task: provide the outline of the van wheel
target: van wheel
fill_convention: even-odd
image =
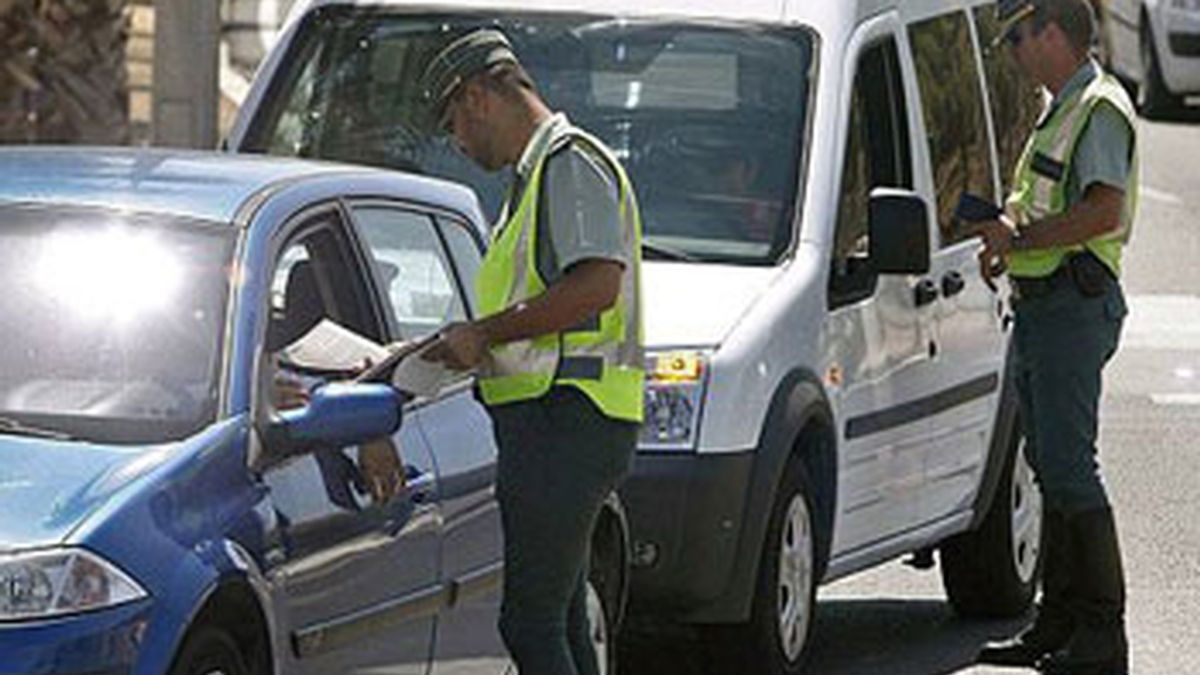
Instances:
[[[978,529],[954,537],[942,544],[940,551],[942,579],[951,605],[959,615],[967,617],[1016,617],[1028,611],[1033,602],[1041,561],[1042,498],[1021,444],[1010,451],[1001,481],[986,517]]]
[[[801,462],[794,459],[788,463],[770,519],[758,573],[750,621],[738,626],[710,626],[711,636],[720,638],[715,646],[726,653],[720,656],[741,671],[771,675],[793,675],[800,672],[809,653],[809,643],[816,605],[816,548],[810,484]]]
[[[250,675],[236,642],[227,632],[212,626],[201,626],[189,632],[171,670],[171,675]]]
[[[589,635],[597,657],[597,672],[601,675],[613,675],[617,672],[616,609],[619,603],[618,595],[621,591],[619,584],[619,570],[606,570],[593,562],[588,576],[586,605]]]
[[[1142,69],[1141,83],[1138,89],[1136,102],[1139,110],[1146,118],[1157,119],[1183,108],[1183,97],[1172,94],[1167,87],[1162,75],[1161,67],[1150,26],[1146,24],[1141,31],[1140,50]]]

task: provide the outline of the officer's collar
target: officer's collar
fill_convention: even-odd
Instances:
[[[1093,59],[1087,58],[1053,98],[1051,102],[1046,108],[1042,116],[1038,121],[1037,126],[1040,129],[1052,118],[1061,105],[1088,86],[1099,74],[1099,67]]]
[[[517,174],[523,179],[527,179],[537,162],[545,153],[557,130],[570,124],[565,113],[555,113],[542,121],[532,134],[523,151],[515,167]]]
[[[1086,87],[1099,73],[1099,68],[1093,59],[1089,58],[1084,61],[1054,98],[1052,105],[1056,106],[1069,99],[1072,95]]]

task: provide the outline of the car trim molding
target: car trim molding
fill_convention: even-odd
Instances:
[[[992,394],[999,388],[1000,378],[998,373],[994,372],[941,391],[929,396],[907,402],[848,420],[845,427],[845,439],[850,440],[874,434],[930,417],[973,400]]]

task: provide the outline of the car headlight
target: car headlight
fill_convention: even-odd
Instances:
[[[674,451],[687,451],[695,448],[709,367],[709,358],[707,354],[695,351],[675,351],[649,354],[646,363],[645,418],[639,437],[639,448],[645,450]]]
[[[130,577],[110,563],[87,551],[79,549],[53,549],[0,555],[0,622],[49,618],[110,607],[146,597],[147,593]]]

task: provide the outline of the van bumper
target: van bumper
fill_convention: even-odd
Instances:
[[[632,473],[620,492],[629,516],[633,554],[633,570],[630,599],[630,615],[634,618],[650,616],[684,622],[707,608],[728,589],[739,552],[755,453],[748,451],[722,454],[661,454],[639,453],[635,459]]]
[[[1179,94],[1200,93],[1200,12],[1171,10],[1167,9],[1165,16],[1165,50],[1159,52],[1167,55],[1162,61],[1163,78],[1172,92]]]

